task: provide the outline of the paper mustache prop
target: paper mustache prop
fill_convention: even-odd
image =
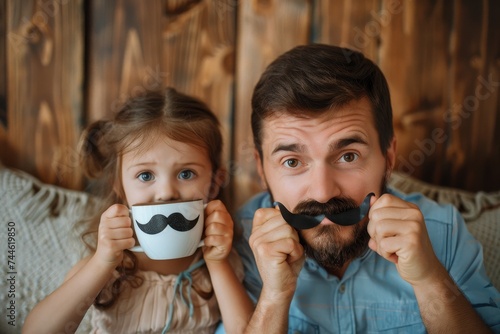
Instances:
[[[157,234],[163,231],[166,227],[170,225],[175,231],[183,232],[191,230],[198,222],[199,216],[192,220],[187,219],[180,213],[174,213],[166,217],[161,214],[157,214],[152,217],[149,222],[145,224],[141,224],[136,220],[137,225],[144,233],[152,235]]]
[[[297,229],[307,229],[315,227],[326,217],[331,221],[339,225],[348,226],[356,224],[364,219],[368,214],[370,207],[370,200],[374,193],[369,193],[365,198],[360,206],[337,214],[324,214],[316,216],[303,215],[299,214],[294,214],[287,210],[287,209],[281,202],[274,202],[278,206],[283,217],[288,224]]]

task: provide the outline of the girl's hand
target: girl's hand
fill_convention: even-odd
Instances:
[[[101,216],[98,232],[98,240],[96,252],[94,256],[105,264],[114,269],[123,260],[123,250],[133,247],[135,244],[135,240],[133,237],[133,229],[131,225],[131,220],[129,214],[129,210],[125,205],[119,204],[114,204],[107,209]]]
[[[226,259],[231,250],[233,237],[233,221],[224,204],[219,200],[215,200],[210,202],[209,202],[205,210],[206,215],[205,220],[204,243],[203,252],[205,261],[220,261]]]

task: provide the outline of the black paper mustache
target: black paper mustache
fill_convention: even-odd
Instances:
[[[180,213],[174,213],[166,217],[161,214],[157,214],[152,217],[149,222],[145,224],[141,224],[136,220],[137,225],[144,233],[152,235],[157,234],[163,231],[166,227],[170,225],[173,229],[177,231],[182,232],[188,231],[195,227],[198,221],[199,216],[192,220],[187,219]]]
[[[315,227],[326,217],[331,221],[339,225],[348,226],[356,224],[364,219],[368,214],[370,207],[370,200],[374,193],[369,193],[365,198],[360,206],[337,214],[323,214],[315,216],[296,214],[291,213],[284,205],[279,202],[275,203],[279,208],[282,215],[286,222],[296,229],[307,229]]]

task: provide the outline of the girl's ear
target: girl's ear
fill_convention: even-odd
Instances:
[[[121,176],[120,173],[118,173],[114,181],[113,186],[113,191],[115,194],[115,195],[122,205],[123,204],[128,205],[126,198],[121,180]]]
[[[221,190],[222,187],[225,186],[226,182],[228,179],[228,173],[226,169],[224,168],[220,168],[214,173],[213,178],[208,196],[209,200],[216,198],[219,194]]]
[[[119,199],[121,203],[126,203],[126,201],[124,193],[123,188],[120,183],[121,182],[115,182],[113,186],[113,191],[118,199]]]
[[[126,196],[123,186],[122,174],[121,170],[122,162],[122,158],[120,154],[117,159],[116,166],[115,175],[115,179],[113,183],[113,191],[116,197],[119,201],[119,204],[129,205]]]

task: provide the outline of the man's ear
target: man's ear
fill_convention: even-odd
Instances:
[[[387,166],[386,177],[388,178],[395,167],[396,159],[396,151],[397,143],[395,135],[392,139],[388,149],[387,148],[386,157],[386,162]]]
[[[267,182],[265,176],[265,174],[263,168],[263,161],[257,149],[254,149],[254,158],[256,162],[257,173],[258,173],[260,180],[261,187],[264,189],[267,189]]]

